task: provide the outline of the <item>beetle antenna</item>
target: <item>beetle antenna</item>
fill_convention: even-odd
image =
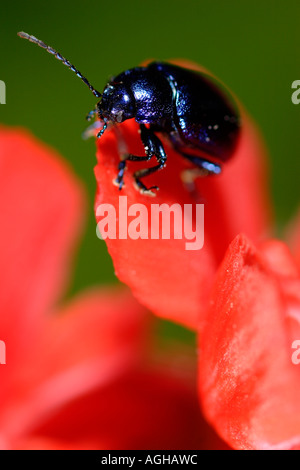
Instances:
[[[56,51],[51,47],[47,45],[42,41],[33,36],[28,34],[24,32],[17,32],[18,36],[36,44],[40,47],[44,49],[51,54],[54,55],[55,58],[59,60],[70,69],[87,85],[94,95],[95,97],[99,98],[103,95],[101,93],[97,91],[81,73],[80,71],[75,68],[72,64],[59,53]]]

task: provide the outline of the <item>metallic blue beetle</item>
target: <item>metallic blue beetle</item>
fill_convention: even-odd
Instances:
[[[117,182],[120,190],[122,188],[126,161],[145,161],[155,157],[158,163],[154,166],[137,171],[134,176],[138,188],[144,192],[159,188],[153,186],[148,189],[140,179],[165,167],[167,158],[163,145],[156,132],[164,134],[169,140],[176,151],[191,162],[205,174],[218,174],[221,170],[220,164],[229,159],[235,150],[240,132],[240,119],[233,101],[217,82],[208,75],[163,62],[153,62],[146,66],[130,69],[111,79],[100,94],[72,64],[52,48],[33,36],[20,32],[19,36],[37,44],[59,59],[79,77],[99,100],[94,111],[89,112],[88,119],[96,113],[104,125],[96,137],[101,137],[110,123],[115,124],[134,118],[140,127],[140,135],[145,151],[145,156],[126,154],[119,163]]]

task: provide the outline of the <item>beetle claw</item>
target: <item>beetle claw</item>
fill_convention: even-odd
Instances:
[[[136,189],[140,191],[140,193],[144,195],[148,195],[154,197],[156,196],[156,194],[153,190],[159,191],[159,187],[157,186],[152,186],[149,188],[146,187],[142,181],[137,178],[135,180],[135,185]]]
[[[146,195],[153,197],[156,197],[157,194],[153,191],[151,190],[154,189],[158,190],[160,189],[156,186],[153,186],[153,187],[145,189],[144,191],[144,189],[140,190],[141,194]]]
[[[114,179],[113,178],[113,182],[114,186],[117,186],[119,190],[122,190],[123,186],[125,186],[123,178],[122,179],[118,178]]]

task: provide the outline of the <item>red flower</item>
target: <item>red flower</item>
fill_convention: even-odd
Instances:
[[[155,240],[151,239],[107,239],[106,242],[114,263],[116,275],[131,288],[138,300],[158,315],[175,321],[194,329],[198,329],[198,323],[206,310],[209,293],[217,267],[221,261],[229,244],[238,233],[244,232],[256,242],[266,230],[269,224],[269,207],[264,166],[264,149],[255,127],[244,111],[241,111],[243,123],[242,134],[237,150],[231,161],[225,165],[222,175],[198,179],[197,184],[198,193],[205,207],[205,235],[204,248],[197,251],[187,251],[185,245],[186,239]],[[132,173],[140,168],[145,167],[145,163],[129,162],[125,178],[125,187],[120,191],[111,182],[116,178],[120,151],[118,145],[121,136],[113,131],[106,131],[98,142],[98,164],[95,170],[98,188],[95,206],[97,216],[97,208],[104,204],[109,204],[118,209],[120,195],[126,195],[128,206],[139,203],[145,205],[150,214],[150,204],[180,204],[182,208],[186,204],[195,204],[195,200],[183,185],[180,173],[188,167],[183,158],[178,155],[164,139],[168,160],[166,169],[147,177],[147,184],[159,186],[160,190],[155,198],[140,194],[133,186]],[[128,152],[137,155],[144,155],[144,150],[139,138],[138,127],[133,119],[119,126]],[[148,226],[148,217],[144,222]]]
[[[202,332],[200,346],[199,377],[199,388],[205,414],[219,434],[235,449],[300,449],[300,404],[299,400],[300,370],[292,361],[293,343],[300,340],[300,273],[285,244],[274,240],[266,242],[257,250],[245,236],[239,236],[232,243],[219,270],[215,284],[205,326]]]
[[[2,226],[0,237],[1,286],[0,291],[0,340],[6,345],[6,364],[0,364],[0,448],[5,449],[148,449],[218,448],[226,446],[203,420],[199,411],[194,373],[178,368],[177,353],[170,359],[161,357],[158,363],[152,359],[149,350],[149,318],[142,307],[123,289],[111,289],[87,291],[63,307],[56,304],[64,288],[75,240],[82,222],[82,192],[78,182],[57,154],[20,129],[12,130],[1,127],[0,132],[0,207]]]
[[[274,240],[263,241],[269,222],[269,203],[264,188],[266,188],[265,172],[262,166],[264,151],[256,130],[244,111],[242,111],[243,128],[241,140],[234,156],[219,177],[197,180],[197,191],[205,207],[205,243],[202,251],[185,251],[185,240],[108,239],[107,244],[119,278],[128,285],[139,300],[157,314],[196,329],[199,336],[199,375],[198,382],[201,405],[205,416],[216,431],[233,449],[300,449],[300,404],[298,394],[300,383],[299,369],[292,359],[295,345],[300,343],[300,223],[296,221],[290,241],[295,257],[293,259],[285,243]],[[118,136],[108,131],[99,142],[96,175],[98,186],[96,208],[107,202],[118,207],[119,190],[111,185],[119,161]],[[181,204],[196,202],[181,183],[180,172],[186,167],[182,160],[164,141],[169,158],[166,170],[147,178],[148,185],[156,184],[161,188],[154,203]],[[122,193],[128,197],[128,204],[141,203],[149,207],[154,200],[135,192],[132,175],[138,166],[129,162]],[[138,155],[143,154],[135,122],[127,122],[121,125],[128,152]]]
[[[1,196],[0,200],[3,229],[1,233],[0,258],[3,273],[0,292],[0,340],[5,342],[8,363],[0,365],[0,444],[3,449],[218,449],[231,447],[237,449],[300,449],[300,428],[298,396],[299,372],[292,359],[294,342],[300,340],[300,270],[284,243],[273,240],[260,242],[269,220],[264,171],[261,167],[262,147],[252,124],[243,111],[243,133],[235,155],[220,177],[198,180],[197,191],[205,205],[205,247],[198,251],[186,251],[184,240],[108,240],[107,244],[115,264],[117,275],[130,286],[138,299],[158,314],[196,329],[199,335],[199,394],[203,411],[212,428],[201,417],[195,383],[194,364],[177,346],[157,358],[151,339],[149,316],[125,289],[88,290],[62,308],[57,303],[65,285],[70,257],[82,220],[82,195],[78,183],[57,155],[24,132],[0,129]],[[119,195],[127,195],[129,204],[140,203],[149,208],[153,200],[136,192],[132,185],[132,173],[138,166],[129,163],[123,193],[112,185],[119,159],[118,143],[123,141],[112,131],[107,131],[101,140],[96,175],[99,183],[96,205],[109,203],[117,209]],[[165,143],[169,159],[167,169],[148,178],[149,184],[158,184],[161,189],[154,203],[196,203],[192,196],[182,185],[179,173],[186,168],[185,162]],[[128,151],[140,155],[142,151],[135,122],[126,122],[121,127]],[[292,237],[294,252],[299,256],[300,236],[296,229]],[[239,236],[230,242],[241,230],[247,234]]]

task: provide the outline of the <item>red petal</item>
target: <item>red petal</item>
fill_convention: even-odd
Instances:
[[[300,337],[300,271],[286,244],[279,241],[271,240],[263,243],[260,247],[260,253],[266,263],[268,268],[276,277],[279,283],[285,308],[285,313],[289,324],[290,336],[296,340]]]
[[[195,251],[186,251],[185,240],[107,239],[106,243],[113,260],[117,276],[131,288],[135,296],[145,305],[160,316],[168,318],[195,329],[205,308],[215,271],[225,252],[228,245],[237,234],[242,231],[254,239],[259,238],[265,230],[268,223],[269,211],[265,187],[264,150],[258,133],[247,116],[243,112],[243,130],[239,146],[233,159],[225,167],[222,176],[198,179],[200,199],[205,205],[205,242],[203,249]],[[147,185],[157,184],[161,189],[155,198],[140,194],[134,189],[132,174],[137,168],[146,167],[143,163],[129,162],[125,178],[125,186],[121,192],[111,182],[116,178],[119,159],[119,152],[116,133],[112,130],[105,132],[98,145],[98,164],[95,170],[98,187],[96,202],[96,208],[102,204],[110,204],[116,208],[118,217],[119,196],[127,196],[128,207],[136,203],[145,205],[150,215],[150,203],[161,204],[195,204],[195,200],[182,184],[180,175],[187,163],[164,141],[168,157],[167,168],[147,178]],[[144,151],[139,138],[137,125],[133,120],[123,123],[120,127],[129,152],[138,155],[143,155]],[[148,226],[147,216],[144,223]],[[124,216],[124,210],[120,216]]]
[[[295,448],[300,446],[300,410],[299,393],[300,379],[299,370],[292,362],[292,340],[286,308],[286,297],[278,278],[270,269],[270,258],[265,262],[266,255],[261,256],[248,241],[245,237],[238,237],[231,245],[218,274],[213,294],[211,307],[208,314],[201,345],[199,386],[205,414],[218,432],[232,447],[239,449]],[[289,271],[288,260],[284,259],[282,250],[280,256],[278,246],[274,246],[277,261],[282,258],[284,276]],[[297,308],[300,312],[300,301]]]
[[[149,321],[142,308],[129,293],[115,289],[85,293],[62,311],[49,318],[40,332],[39,340],[33,344],[28,345],[28,352],[17,372],[16,379],[10,391],[10,395],[0,407],[0,441],[6,442],[8,447],[13,448],[20,439],[28,438],[32,429],[37,427],[51,416],[83,395],[90,393],[98,387],[102,388],[141,360],[142,352],[141,345],[145,343],[145,332],[148,331]],[[59,426],[64,425],[63,420]]]
[[[78,182],[68,167],[54,151],[38,141],[24,130],[0,127],[0,207],[1,221],[0,244],[1,283],[0,298],[0,323],[1,339],[6,343],[7,357],[6,368],[1,368],[1,397],[7,390],[9,378],[15,367],[22,363],[24,352],[38,331],[42,316],[54,304],[64,285],[70,255],[82,221],[82,192]]]
[[[38,427],[26,441],[19,444],[19,448],[61,449],[113,449],[117,450],[158,449],[227,449],[226,445],[205,422],[201,416],[195,389],[189,386],[182,380],[173,376],[166,370],[160,372],[154,371],[133,369],[105,386],[72,401],[59,412],[51,416],[42,426]]]

